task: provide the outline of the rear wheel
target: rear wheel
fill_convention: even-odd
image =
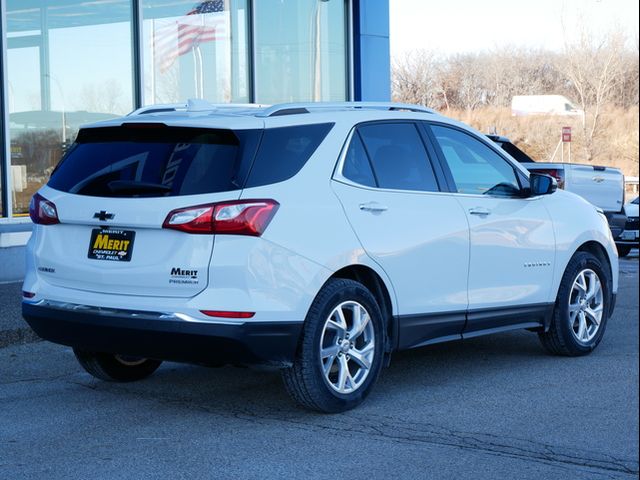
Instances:
[[[549,331],[539,333],[540,340],[547,351],[555,355],[578,356],[588,354],[597,346],[603,337],[608,317],[610,301],[610,282],[607,267],[602,265],[598,258],[588,252],[577,252],[568,265],[561,282],[552,320]]]
[[[618,256],[621,257],[626,257],[631,252],[632,248],[631,246],[625,245],[617,245]]]
[[[373,295],[361,283],[344,279],[333,279],[326,284],[315,299],[306,318],[301,341],[293,366],[283,371],[283,380],[288,391],[295,401],[306,408],[327,413],[341,412],[355,407],[364,400],[372,388],[380,372],[383,356],[384,334],[382,315]]]
[[[74,353],[79,363],[88,373],[97,378],[105,381],[124,382],[130,382],[143,379],[151,375],[160,366],[162,362],[157,360],[106,353],[98,352],[90,352],[79,349],[74,349]]]

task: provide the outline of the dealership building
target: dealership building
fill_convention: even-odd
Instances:
[[[81,125],[120,116],[144,105],[182,103],[191,98],[202,98],[214,103],[254,103],[267,104],[302,101],[389,100],[389,0],[0,0],[0,282],[20,279],[24,272],[24,247],[32,231],[28,212],[30,197],[44,184]]]

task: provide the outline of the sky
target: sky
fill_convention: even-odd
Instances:
[[[638,0],[483,0],[447,0],[443,1],[425,0],[390,0],[390,37],[392,56],[398,57],[411,50],[424,49],[444,54],[467,53],[493,49],[508,45],[561,50],[564,42],[563,22],[569,37],[574,34],[576,25],[582,22],[592,31],[602,33],[614,30],[624,30],[635,48],[638,36],[638,23],[639,11]]]

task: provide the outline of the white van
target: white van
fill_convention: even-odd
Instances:
[[[552,115],[569,116],[582,115],[583,111],[567,98],[561,95],[521,95],[512,97],[512,116],[542,115]]]

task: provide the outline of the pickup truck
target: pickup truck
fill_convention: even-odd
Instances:
[[[618,248],[619,254],[627,253],[629,242],[621,237],[624,230],[627,219],[624,209],[624,175],[618,168],[583,164],[565,163],[536,162],[507,138],[499,135],[487,135],[490,139],[525,167],[532,172],[550,175],[557,180],[558,187],[574,193],[581,196],[591,203],[603,210],[606,216],[614,239]]]

